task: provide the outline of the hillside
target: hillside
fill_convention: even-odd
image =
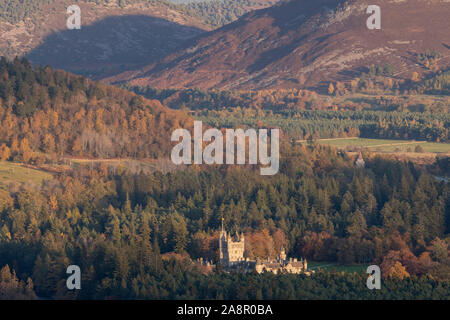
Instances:
[[[104,158],[164,158],[170,154],[171,144],[169,137],[174,127],[189,127],[190,119],[181,112],[170,110],[157,101],[149,100],[128,91],[111,86],[101,85],[85,78],[61,71],[55,71],[48,67],[33,68],[28,61],[16,59],[11,63],[1,57],[0,62],[0,160],[10,160],[32,164],[52,163],[65,157]]]
[[[317,87],[325,89],[331,81],[350,81],[356,79],[372,65],[389,66],[391,77],[410,80],[414,72],[423,77],[433,72],[423,57],[432,60],[433,68],[446,69],[449,65],[448,18],[450,3],[444,0],[424,1],[415,0],[403,1],[390,1],[384,0],[368,1],[321,0],[312,2],[305,0],[291,0],[269,8],[248,13],[237,21],[212,32],[201,35],[180,50],[166,58],[162,64],[150,64],[145,68],[110,79],[112,81],[130,81],[134,85],[150,85],[157,88],[178,87],[190,87],[230,89],[251,89]],[[366,26],[368,4],[382,7],[382,30],[369,30]]]
[[[25,56],[34,64],[46,65],[89,76],[97,79],[130,69],[137,68],[164,57],[184,41],[211,28],[177,5],[160,0],[139,0],[101,1],[87,0],[74,1],[64,0],[32,0],[18,1],[0,0],[0,55],[12,58],[16,56]],[[67,30],[66,21],[69,16],[66,12],[66,8],[75,3],[81,7],[81,30]]]

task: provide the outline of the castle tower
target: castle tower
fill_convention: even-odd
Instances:
[[[228,245],[227,247],[228,241],[228,234],[224,230],[223,223],[224,219],[222,216],[222,226],[221,231],[219,237],[219,258],[220,262],[223,266],[227,266],[229,261],[228,252]]]
[[[245,241],[245,237],[242,233],[241,235],[237,237],[236,241],[234,241],[233,237],[230,236],[227,240],[227,246],[228,262],[231,263],[242,261],[244,260]]]
[[[237,234],[237,238],[236,240],[224,230],[223,221],[224,220],[222,217],[222,226],[221,231],[219,237],[219,258],[221,265],[227,267],[237,262],[244,261],[245,241],[245,237],[243,233]]]
[[[242,253],[241,260],[246,260],[244,259],[245,245],[245,237],[243,232],[242,231],[239,239],[242,244]]]
[[[280,251],[280,255],[279,258],[281,262],[282,260],[282,262],[286,260],[287,258],[287,257],[284,247],[282,247]]]

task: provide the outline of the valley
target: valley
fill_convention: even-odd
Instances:
[[[447,0],[407,1],[367,0],[192,0],[0,0],[0,299],[51,300],[450,300],[450,50]],[[81,8],[81,29],[68,30],[66,7],[75,3]],[[381,29],[367,29],[368,4],[381,7]],[[370,291],[367,285],[367,266],[379,266],[382,288]],[[263,175],[250,156],[268,157],[270,144],[270,164],[277,164],[272,175]],[[82,290],[68,288],[68,266],[79,266]],[[237,144],[229,129],[242,129],[257,138]],[[230,161],[209,161],[224,150]],[[202,148],[218,145],[207,154]],[[179,165],[182,153],[189,161]]]

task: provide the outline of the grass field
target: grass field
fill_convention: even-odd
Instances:
[[[44,180],[51,179],[52,175],[46,172],[39,170],[28,168],[20,164],[16,163],[0,161],[0,187],[1,189],[5,188],[8,184],[13,182],[21,184],[30,182],[32,183],[39,184],[43,182]]]
[[[73,167],[75,168],[82,165],[87,166],[92,165],[96,165],[101,163],[106,165],[107,167],[116,169],[117,170],[120,168],[126,168],[129,172],[136,173],[151,173],[155,171],[167,172],[176,170],[178,166],[172,163],[170,159],[165,158],[157,159],[127,159],[128,158],[120,159],[87,159],[71,158],[67,158],[66,161],[69,165],[69,167]]]
[[[308,262],[308,268],[312,270],[316,270],[320,269],[323,270],[334,271],[350,273],[355,273],[353,272],[359,273],[364,272],[366,271],[369,264],[356,265],[339,265],[335,263],[327,262]]]
[[[372,139],[353,137],[355,138],[319,139],[316,143],[331,145],[340,148],[365,148],[375,152],[384,152],[388,153],[393,152],[414,152],[416,146],[420,145],[426,153],[450,153],[450,143],[439,143],[419,141],[403,140]]]

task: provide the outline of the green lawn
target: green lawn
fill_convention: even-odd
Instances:
[[[420,141],[402,140],[374,139],[360,138],[356,138],[334,139],[321,139],[317,140],[317,143],[331,145],[338,148],[357,147],[367,148],[372,151],[385,152],[408,152],[408,148],[412,152],[414,152],[416,146],[420,145],[423,148],[424,152],[433,153],[450,153],[450,144],[446,143],[424,142]]]
[[[336,263],[330,262],[308,262],[308,269],[317,270],[321,269],[322,270],[334,271],[350,273],[355,273],[353,272],[359,273],[364,272],[366,271],[369,264],[356,265],[340,265]]]
[[[46,172],[39,170],[24,167],[23,165],[16,163],[0,161],[0,188],[3,189],[11,182],[15,182],[20,184],[29,182],[39,184],[43,182],[44,180],[51,179],[52,175]]]
[[[149,173],[153,172],[158,169],[158,161],[143,160],[129,159],[83,159],[71,158],[70,161],[71,166],[75,168],[79,166],[83,166],[96,165],[102,163],[111,168],[117,168],[121,167],[130,171],[134,173],[141,173],[139,172]]]

